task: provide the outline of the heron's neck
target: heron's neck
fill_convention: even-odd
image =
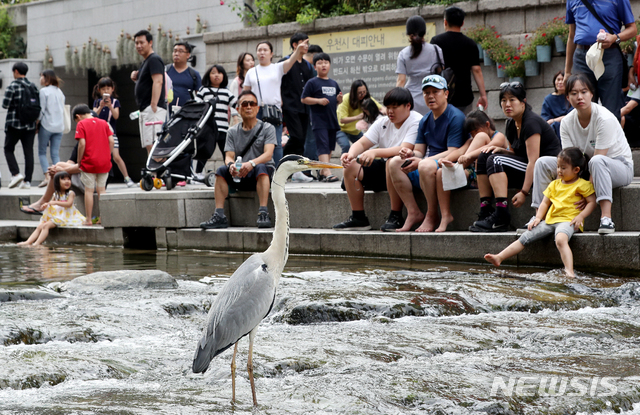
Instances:
[[[284,171],[277,171],[274,176],[271,188],[271,193],[275,211],[275,227],[271,244],[264,254],[267,260],[265,261],[269,267],[276,271],[278,276],[281,273],[287,261],[289,246],[289,213],[284,188],[287,177],[291,174]]]

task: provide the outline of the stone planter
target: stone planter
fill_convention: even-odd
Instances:
[[[538,45],[540,46],[536,46],[537,60],[537,62],[551,62],[551,58],[552,48],[550,45]]]
[[[565,54],[566,52],[566,45],[563,40],[561,36],[556,36],[554,37],[556,52],[557,52],[561,54]]]
[[[505,77],[505,73],[504,70],[505,64],[503,63],[496,63],[496,66],[497,72],[496,76],[500,78],[504,78]]]
[[[490,57],[487,51],[485,49],[483,55],[484,62],[484,66],[490,66],[494,65],[494,62]]]
[[[539,74],[539,63],[535,60],[526,60],[524,61],[525,69],[525,76],[531,77],[534,76],[538,76]]]
[[[477,45],[478,50],[479,54],[479,59],[484,59],[484,50],[480,43],[476,43]]]
[[[509,82],[518,82],[522,84],[524,87],[525,83],[525,78],[521,77],[509,77]]]

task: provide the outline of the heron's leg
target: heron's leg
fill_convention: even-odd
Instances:
[[[235,384],[236,364],[236,355],[238,346],[238,342],[236,342],[234,349],[233,356],[231,364],[232,382],[232,402],[235,403]]]
[[[258,406],[257,400],[254,381],[253,372],[252,355],[254,338],[255,336],[257,327],[250,332],[249,339],[250,340],[248,358],[247,368],[250,382],[251,386],[253,401],[254,406]]]

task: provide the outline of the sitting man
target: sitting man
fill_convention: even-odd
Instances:
[[[423,222],[415,231],[422,232],[433,232],[438,220],[438,203],[440,202],[442,218],[438,231],[445,231],[447,226],[453,219],[449,207],[449,194],[444,194],[441,178],[438,182],[439,161],[451,155],[454,161],[460,156],[456,151],[466,143],[468,134],[464,135],[464,126],[465,116],[461,111],[448,103],[448,92],[446,79],[438,75],[429,75],[422,80],[423,97],[430,111],[420,120],[414,152],[401,148],[400,155],[389,161],[389,174],[392,186],[406,206],[408,214],[403,226],[399,226],[402,222],[401,218],[395,222],[397,232],[410,231],[414,225]],[[421,188],[425,195],[428,207],[426,216],[420,211],[413,193],[413,187]],[[426,151],[426,158],[422,158]],[[393,224],[389,224],[389,231]]]
[[[387,110],[387,115],[376,120],[362,138],[355,142],[350,148],[348,153],[342,153],[341,162],[344,168],[343,188],[347,191],[353,215],[347,220],[334,226],[333,230],[368,230],[372,228],[364,211],[364,190],[382,191],[387,190],[388,177],[386,165],[387,159],[398,155],[401,148],[405,148],[411,154],[415,142],[421,115],[413,110],[413,99],[408,89],[397,87],[391,90],[385,95],[383,103]],[[402,201],[393,189],[389,189],[392,211],[390,218],[402,210]],[[389,223],[382,225],[383,230]]]
[[[239,95],[238,102],[242,123],[229,128],[225,146],[225,166],[220,167],[216,172],[216,178],[214,190],[215,198],[215,212],[209,220],[200,224],[202,229],[214,229],[227,228],[229,224],[224,212],[224,202],[229,193],[229,185],[238,190],[257,190],[260,205],[258,213],[257,227],[262,228],[269,228],[273,226],[268,213],[267,204],[269,195],[271,178],[275,170],[275,166],[272,156],[277,143],[275,128],[270,124],[257,120],[258,102],[256,95],[250,91],[244,91]],[[243,163],[239,172],[235,167],[236,156],[242,157]]]

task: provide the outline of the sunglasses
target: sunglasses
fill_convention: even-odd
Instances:
[[[244,101],[240,103],[240,106],[244,108],[251,107],[257,107],[258,105],[259,104],[255,101]]]
[[[504,82],[500,84],[499,88],[502,90],[504,90],[510,87],[513,88],[523,88],[523,85],[519,82]]]

